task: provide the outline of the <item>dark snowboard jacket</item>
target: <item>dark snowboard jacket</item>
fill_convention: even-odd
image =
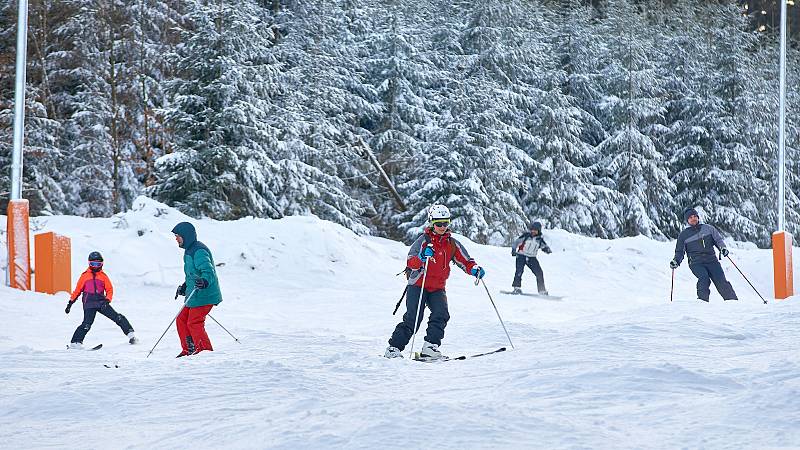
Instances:
[[[717,229],[711,225],[698,223],[698,225],[689,227],[682,231],[678,237],[675,249],[675,261],[679,263],[683,260],[684,253],[687,255],[689,264],[701,264],[714,262],[718,259],[714,249],[716,245],[720,250],[726,247],[723,238]]]

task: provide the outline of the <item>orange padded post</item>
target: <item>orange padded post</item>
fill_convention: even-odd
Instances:
[[[774,271],[774,290],[776,299],[785,299],[793,295],[793,273],[792,250],[792,235],[784,231],[773,232],[772,236]]]
[[[60,291],[70,291],[71,273],[71,243],[69,238],[52,232],[34,235],[35,259],[35,291],[53,294]]]
[[[8,204],[7,215],[8,275],[9,286],[23,290],[29,290],[31,287],[30,255],[29,236],[29,200],[21,199],[10,200]]]

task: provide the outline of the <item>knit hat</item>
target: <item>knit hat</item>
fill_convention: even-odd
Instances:
[[[684,211],[684,222],[688,222],[689,217],[693,216],[694,215],[699,217],[699,215],[696,209],[692,208],[689,208]]]

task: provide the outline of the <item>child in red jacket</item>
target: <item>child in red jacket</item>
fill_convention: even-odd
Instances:
[[[103,271],[103,257],[98,251],[92,251],[89,256],[89,267],[81,275],[66,307],[65,313],[69,314],[73,304],[81,293],[84,312],[83,322],[74,332],[69,348],[81,349],[84,338],[90,329],[98,312],[115,322],[126,335],[130,344],[134,344],[139,341],[134,334],[134,330],[125,316],[116,312],[110,305],[113,295],[113,287],[111,281]]]

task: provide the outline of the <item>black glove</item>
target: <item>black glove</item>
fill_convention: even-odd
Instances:
[[[185,296],[186,288],[186,284],[185,282],[178,286],[178,287],[176,291],[175,298],[176,300],[178,297],[179,296]]]
[[[208,287],[209,283],[208,281],[203,278],[197,278],[195,282],[195,287],[198,289],[204,289]]]
[[[721,250],[721,254],[723,257],[727,257],[729,254],[729,250],[726,248],[722,248]]]
[[[68,314],[69,314],[72,306],[75,302],[75,300],[69,300],[67,305],[65,309],[65,313]]]
[[[541,250],[547,254],[553,253],[552,252],[552,250],[548,247],[550,246],[546,246]]]
[[[671,260],[669,264],[671,269],[676,269],[679,265],[679,263],[674,259],[672,260]]]
[[[513,248],[511,253],[512,257],[518,256],[517,255],[517,251],[514,249]]]

